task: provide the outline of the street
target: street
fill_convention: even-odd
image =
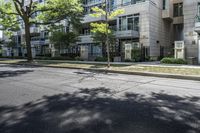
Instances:
[[[101,73],[90,71],[70,69],[24,66],[16,65],[0,64],[0,133],[200,133],[200,82],[198,81],[151,77],[106,73]]]

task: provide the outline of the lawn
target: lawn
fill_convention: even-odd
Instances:
[[[111,68],[108,70],[131,72],[141,72],[160,73],[172,74],[185,75],[191,75],[200,76],[200,68],[182,67],[176,66],[178,67],[162,66],[154,66],[135,64],[130,65],[118,64],[114,64],[116,65],[111,65]],[[59,61],[54,61],[48,60],[50,61],[44,60],[37,60],[32,64],[36,65],[40,65],[45,66],[71,68],[93,69],[97,69],[106,70],[107,68],[105,64],[91,63],[81,62],[77,62]],[[0,60],[0,63],[17,64],[15,63],[26,64],[28,63],[24,60]]]

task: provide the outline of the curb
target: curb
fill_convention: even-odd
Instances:
[[[134,75],[145,76],[152,77],[167,78],[178,79],[189,80],[200,81],[200,76],[182,75],[169,74],[161,73],[144,72],[135,72],[137,71],[133,72],[124,71],[108,70],[103,69],[87,68],[78,68],[68,67],[52,66],[48,66],[36,64],[27,64],[17,63],[13,63],[13,65],[24,65],[26,66],[41,67],[58,68],[73,69],[82,70],[91,71],[105,73],[112,73],[123,74]],[[1,64],[12,64],[10,63],[0,63]]]

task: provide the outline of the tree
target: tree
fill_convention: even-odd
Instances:
[[[60,23],[62,20],[67,19],[69,23],[75,23],[73,24],[79,23],[80,19],[80,17],[82,14],[82,10],[81,4],[79,0],[45,0],[44,4],[38,3],[39,2],[34,2],[34,0],[12,0],[5,2],[4,1],[6,0],[0,0],[0,25],[3,27],[0,29],[7,31],[15,31],[19,30],[20,26],[19,26],[22,22],[24,23],[25,33],[25,39],[27,51],[27,58],[29,62],[32,62],[33,58],[32,59],[31,42],[31,37],[30,28],[33,24],[38,25],[53,25],[57,23]]]
[[[95,7],[91,9],[96,13],[91,14],[91,16],[96,17],[104,17],[104,21],[100,22],[91,23],[92,31],[94,34],[98,34],[101,33],[105,35],[105,41],[107,53],[107,62],[108,62],[107,66],[109,69],[110,65],[110,50],[109,35],[113,34],[112,33],[111,28],[109,26],[109,21],[113,19],[119,15],[124,13],[124,10],[122,9],[118,9],[110,12],[108,8],[109,1],[108,3],[107,0],[105,0],[105,6],[102,6],[106,8],[103,8]]]
[[[97,43],[98,46],[100,44],[102,47],[102,53],[103,57],[106,57],[107,56],[106,52],[107,54],[106,50],[107,52],[106,47],[106,42],[105,37],[106,39],[106,34],[104,33],[98,32],[96,32],[93,34],[92,35],[93,40]],[[116,38],[114,34],[113,35],[113,31],[109,34],[108,35],[110,47],[111,50],[111,45],[114,45],[116,42]]]
[[[73,32],[69,32],[55,31],[55,33],[54,31],[50,37],[50,41],[53,45],[54,43],[54,47],[59,50],[59,55],[60,53],[61,48],[67,48],[71,45],[70,44],[76,43],[78,40],[78,35]]]

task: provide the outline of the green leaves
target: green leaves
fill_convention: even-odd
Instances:
[[[57,31],[53,32],[50,38],[50,42],[54,44],[54,45],[59,47],[60,46],[67,46],[67,47],[71,45],[69,44],[76,43],[74,42],[78,41],[78,35],[74,34],[76,33],[71,32],[67,32],[67,33],[60,31]]]
[[[1,29],[6,30],[19,30],[19,25],[21,22],[19,21],[25,21],[29,22],[29,25],[33,24],[42,25],[50,25],[58,23],[63,20],[66,19],[70,22],[75,24],[76,25],[80,23],[83,9],[79,0],[46,0],[45,3],[41,3],[35,2],[32,0],[28,0],[31,2],[26,6],[25,7],[23,1],[17,0],[11,0],[8,2],[3,2],[6,0],[0,0],[0,24],[3,28]]]
[[[104,15],[105,16],[106,15],[106,11],[105,11],[102,9],[98,7],[93,7],[92,10],[96,13],[90,14],[92,17],[100,17]]]
[[[19,23],[17,15],[18,15],[18,14],[13,7],[14,7],[11,2],[9,2],[5,3],[4,0],[0,0],[0,24],[1,28],[0,28],[1,30],[5,30],[6,32],[7,33],[12,34],[9,32],[14,31],[20,30],[19,29]]]
[[[93,28],[92,29],[91,31],[95,34],[95,33],[110,34],[112,33],[112,31],[109,27],[108,21],[119,15],[124,13],[124,10],[120,9],[110,12],[105,13],[107,12],[106,11],[98,7],[95,7],[91,9],[96,13],[91,14],[91,16],[96,17],[104,16],[106,18],[104,19],[109,19],[100,23],[96,22],[97,23],[92,23],[89,25]]]
[[[41,12],[37,17],[37,21],[43,22],[44,24],[48,24],[57,23],[61,21],[62,20],[67,19],[72,22],[75,19],[79,20],[82,15],[83,9],[79,0],[47,0],[46,3],[38,6],[38,10]]]
[[[90,30],[94,33],[98,32],[106,34],[108,32],[109,33],[111,33],[111,30],[109,29],[108,28],[109,25],[105,23],[91,23],[92,30]],[[107,31],[107,30],[108,30],[109,31]]]
[[[123,14],[125,11],[123,9],[120,9],[113,11],[109,14],[108,18],[111,19],[112,19],[117,16]]]

